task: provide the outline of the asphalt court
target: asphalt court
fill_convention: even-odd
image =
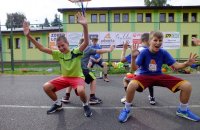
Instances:
[[[63,110],[49,115],[45,112],[52,106],[52,102],[43,91],[42,85],[47,81],[58,76],[24,76],[2,75],[1,74],[0,79],[0,130],[50,130],[117,130],[115,129],[124,130],[133,129],[168,130],[200,130],[200,122],[193,122],[176,116],[175,114],[179,100],[179,93],[171,93],[168,89],[160,87],[154,87],[156,102],[157,102],[155,106],[151,106],[148,101],[148,91],[146,90],[142,93],[136,93],[132,110],[132,115],[126,123],[120,124],[117,119],[120,111],[124,105],[120,103],[120,99],[124,96],[124,90],[122,86],[122,81],[123,75],[119,75],[109,76],[111,82],[107,83],[100,79],[97,80],[97,91],[96,96],[103,100],[102,104],[91,106],[93,113],[91,118],[84,117],[83,112],[82,105],[78,97],[72,92],[69,104],[63,104]],[[189,103],[192,111],[199,115],[200,115],[200,86],[199,84],[200,74],[186,74],[184,75],[175,75],[190,81],[192,83],[193,87],[192,95]],[[64,89],[57,93],[60,99],[65,93]],[[86,86],[87,95],[89,95],[89,85]]]

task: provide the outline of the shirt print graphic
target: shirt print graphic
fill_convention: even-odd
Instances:
[[[149,66],[149,71],[152,71],[153,72],[157,70],[157,65],[155,60],[153,59],[151,59]]]

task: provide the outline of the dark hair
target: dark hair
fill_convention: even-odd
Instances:
[[[144,42],[148,42],[149,40],[149,33],[143,33],[141,37],[141,41]]]
[[[64,36],[66,35],[61,35],[57,37],[56,42],[57,43],[59,41],[63,40],[63,42],[69,44],[66,37]]]

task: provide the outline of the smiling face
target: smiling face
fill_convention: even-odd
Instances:
[[[154,53],[158,52],[162,45],[163,39],[163,34],[160,32],[151,32],[150,34],[149,45],[150,43],[149,50],[153,53]]]
[[[64,53],[68,53],[66,52],[70,51],[69,46],[69,44],[66,38],[67,37],[61,36],[57,38],[56,44],[60,52]]]

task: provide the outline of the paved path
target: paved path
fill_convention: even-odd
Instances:
[[[71,102],[70,104],[64,104],[64,110],[47,116],[46,112],[52,104],[51,100],[47,97],[43,91],[42,85],[47,81],[57,76],[26,76],[0,75],[0,130],[200,130],[200,122],[193,122],[176,116],[175,112],[179,103],[179,92],[175,94],[171,93],[167,88],[155,87],[155,95],[157,103],[156,106],[149,105],[148,98],[148,91],[146,90],[142,93],[136,93],[132,115],[126,123],[120,124],[117,119],[119,112],[124,106],[120,103],[120,98],[124,95],[124,91],[122,87],[122,75],[114,76],[110,76],[111,82],[107,83],[99,79],[97,81],[97,96],[103,100],[103,104],[92,106],[93,112],[93,116],[89,118],[84,117],[83,112],[79,98],[75,96],[74,92],[72,93]],[[176,75],[192,82],[193,86],[193,90],[190,102],[191,109],[200,116],[200,83],[199,85],[200,75]],[[57,93],[60,99],[66,92],[63,90]],[[87,85],[87,93],[89,93],[89,88]]]

